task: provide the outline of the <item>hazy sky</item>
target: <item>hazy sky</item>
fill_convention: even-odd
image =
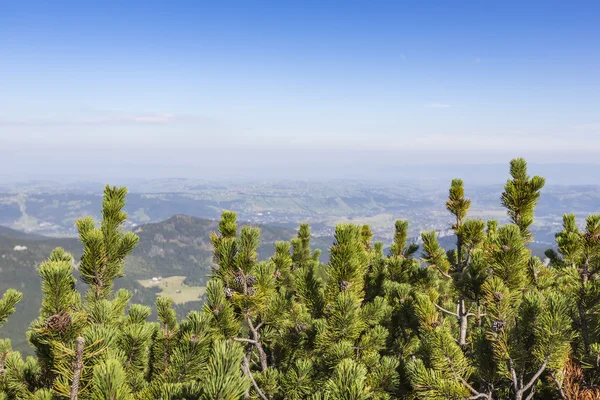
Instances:
[[[200,174],[258,168],[298,168],[306,162],[314,169],[396,165],[407,163],[503,163],[515,156],[524,156],[533,162],[599,163],[600,144],[600,1],[505,1],[314,1],[20,1],[3,2],[0,16],[0,164],[5,176],[13,169],[41,175],[57,171],[78,173],[101,169],[138,168],[136,174],[171,174],[197,167]]]

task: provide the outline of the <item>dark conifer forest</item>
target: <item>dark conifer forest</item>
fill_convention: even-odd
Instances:
[[[578,222],[573,214],[564,214],[562,230],[556,236],[557,251],[546,251],[546,261],[532,255],[534,213],[546,180],[540,176],[529,176],[523,158],[510,161],[510,176],[498,201],[505,207],[510,224],[469,218],[468,186],[460,179],[451,180],[446,206],[457,244],[451,251],[444,250],[434,232],[423,232],[421,246],[408,241],[409,221],[397,220],[393,243],[374,242],[369,225],[338,224],[326,264],[319,262],[320,250],[312,250],[309,224],[301,224],[293,241],[275,243],[271,257],[258,259],[261,235],[258,227],[238,226],[235,212],[225,211],[212,238],[214,264],[203,308],[177,316],[170,298],[160,297],[155,301],[159,322],[152,322],[150,307],[131,303],[132,292],[115,288],[115,281],[127,274],[124,262],[139,241],[137,235],[124,229],[127,188],[107,186],[104,191],[101,222],[85,217],[76,223],[84,254],[78,260],[61,248],[55,248],[38,268],[43,296],[38,317],[24,334],[35,355],[26,357],[13,350],[9,339],[0,340],[0,400],[125,400],[260,399],[264,400],[505,399],[600,399],[600,213]],[[9,319],[23,294],[9,289],[0,300],[0,325]],[[75,267],[87,291],[76,290]]]

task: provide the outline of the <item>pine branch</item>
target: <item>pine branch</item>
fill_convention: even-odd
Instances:
[[[260,397],[264,400],[269,400],[264,394],[258,385],[252,374],[250,370],[248,356],[244,354],[244,357],[242,365],[242,369],[244,373],[251,381],[256,391]]]
[[[267,356],[260,340],[260,335],[257,329],[262,326],[263,322],[259,323],[255,328],[250,317],[251,316],[247,316],[247,322],[254,338],[254,343],[253,343],[256,348],[258,352],[259,357],[262,371],[265,371],[268,367]]]

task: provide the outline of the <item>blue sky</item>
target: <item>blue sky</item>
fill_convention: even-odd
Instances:
[[[253,164],[266,168],[308,162],[327,168],[373,163],[395,165],[405,163],[505,163],[513,156],[525,156],[533,162],[597,163],[600,148],[600,2],[506,1],[443,2],[411,1],[276,2],[260,1],[178,1],[142,2],[22,1],[4,2],[0,16],[0,131],[2,167],[51,168],[69,159],[81,165],[158,165],[176,167],[227,165],[235,169]]]

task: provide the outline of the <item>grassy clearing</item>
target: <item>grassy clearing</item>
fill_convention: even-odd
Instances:
[[[155,282],[150,279],[137,280],[141,285],[148,288],[157,287],[161,289],[157,296],[169,297],[175,302],[173,303],[181,304],[192,301],[198,301],[205,291],[205,287],[195,286],[188,286],[183,283],[186,277],[184,276],[173,276],[165,278],[158,282]]]

